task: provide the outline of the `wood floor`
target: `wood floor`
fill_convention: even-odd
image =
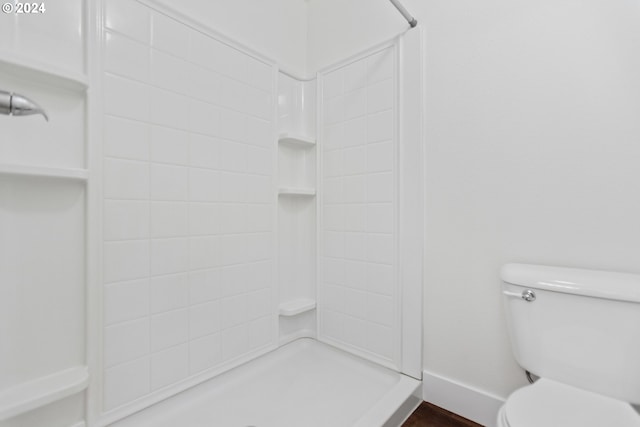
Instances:
[[[423,402],[403,425],[402,427],[483,427],[478,424],[429,403]]]

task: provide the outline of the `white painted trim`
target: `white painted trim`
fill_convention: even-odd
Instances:
[[[473,387],[438,375],[424,370],[423,375],[423,399],[426,401],[487,427],[497,427],[497,415],[500,408],[504,403],[504,399]]]

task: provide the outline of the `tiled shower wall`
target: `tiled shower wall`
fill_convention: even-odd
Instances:
[[[397,181],[395,126],[396,105],[395,48],[390,47],[377,53],[349,64],[322,76],[322,102],[324,106],[322,124],[323,165],[322,174],[323,180],[321,226],[321,270],[319,289],[320,338],[349,350],[353,350],[392,367],[398,367],[400,332],[398,312],[399,291],[396,276],[397,229],[396,225]]]
[[[104,410],[108,411],[194,376],[223,370],[237,359],[275,344],[277,333],[273,272],[274,208],[274,68],[136,1],[106,1],[104,60],[104,251],[103,262],[104,296]]]

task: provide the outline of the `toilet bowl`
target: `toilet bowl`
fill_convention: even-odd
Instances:
[[[605,396],[583,390],[551,380],[542,378],[533,384],[519,389],[512,393],[499,411],[497,427],[640,427],[640,416],[630,404]]]
[[[512,393],[499,412],[497,422],[498,427],[640,427],[640,416],[632,404],[640,405],[640,275],[559,267],[519,264],[506,264],[501,271],[503,297],[510,341],[515,359],[522,368],[539,376],[539,380]]]

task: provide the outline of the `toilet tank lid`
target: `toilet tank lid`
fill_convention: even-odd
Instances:
[[[500,275],[503,281],[510,284],[537,289],[602,298],[640,303],[640,275],[606,271],[559,267],[540,265],[508,263],[504,265],[501,270]]]

